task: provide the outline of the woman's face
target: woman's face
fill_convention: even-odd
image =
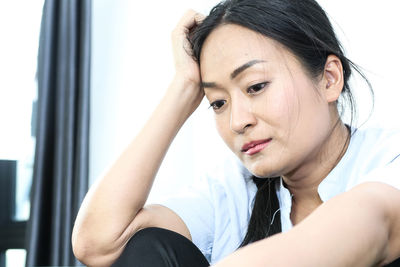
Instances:
[[[215,112],[216,124],[219,133],[227,145],[241,160],[249,171],[259,177],[269,177],[283,175],[296,171],[300,167],[314,160],[327,137],[331,128],[331,118],[328,102],[324,96],[324,86],[311,79],[295,56],[278,43],[246,28],[236,25],[229,24],[220,26],[213,31],[207,38],[203,46],[200,59],[202,80],[206,96]]]

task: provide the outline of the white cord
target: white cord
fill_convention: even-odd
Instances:
[[[278,211],[280,211],[280,208],[276,211],[275,212],[273,215],[272,221],[271,221],[270,225],[272,225],[274,221],[275,216]]]

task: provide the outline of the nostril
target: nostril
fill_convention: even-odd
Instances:
[[[243,134],[246,130],[246,129],[252,125],[253,124],[249,124],[245,125],[244,127],[242,126],[240,126],[232,128],[231,128],[235,133],[239,134]]]

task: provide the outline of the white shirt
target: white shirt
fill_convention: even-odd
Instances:
[[[377,181],[386,183],[400,189],[400,130],[393,129],[389,130],[385,130],[376,128],[371,128],[366,130],[357,129],[359,130],[352,129],[353,135],[345,154],[336,166],[320,184],[318,188],[318,192],[322,201],[324,202],[339,194],[347,191],[359,184],[370,181]],[[290,218],[290,214],[292,202],[289,190],[284,187],[281,180],[277,193],[280,206],[281,215],[282,233],[290,230],[293,226]]]
[[[159,203],[171,209],[179,215],[188,227],[194,243],[202,252],[211,264],[215,263],[236,250],[244,238],[247,231],[248,224],[253,206],[253,201],[257,188],[251,178],[251,174],[246,170],[237,158],[228,158],[225,162],[207,174],[197,183],[179,194],[168,198]],[[318,191],[322,201],[326,201],[335,196],[348,190],[361,183],[369,181],[379,181],[393,186],[400,189],[400,130],[393,129],[389,130],[371,128],[369,129],[352,129],[353,134],[345,154],[337,165],[319,185]],[[290,194],[281,181],[277,188],[277,193],[280,206],[280,213],[283,233],[293,227],[290,219],[291,203],[292,203]]]

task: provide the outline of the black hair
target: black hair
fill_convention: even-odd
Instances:
[[[350,89],[349,80],[353,69],[357,71],[366,82],[373,93],[370,83],[356,65],[345,56],[341,45],[325,12],[315,0],[226,0],[215,6],[201,24],[196,27],[189,37],[192,48],[193,57],[200,65],[200,56],[203,44],[211,32],[220,25],[227,24],[236,24],[257,32],[280,43],[295,55],[300,61],[311,77],[315,79],[323,73],[328,55],[336,55],[341,61],[343,68],[344,85],[341,95],[344,100],[350,103],[350,128],[356,115],[355,101]],[[252,178],[258,189],[255,197],[253,209],[249,224],[247,233],[240,247],[275,234],[281,232],[281,225],[278,199],[276,193],[276,187],[280,177],[258,178],[254,176]],[[344,112],[343,104],[337,101],[337,107],[341,108],[340,117]],[[346,142],[341,152],[345,150],[350,139],[350,133]],[[341,121],[339,117],[334,127]]]

